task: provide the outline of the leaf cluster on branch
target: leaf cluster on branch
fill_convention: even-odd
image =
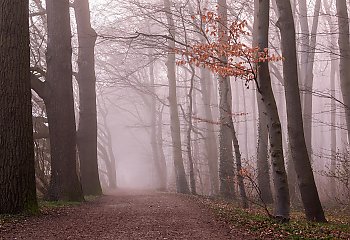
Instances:
[[[185,48],[177,48],[173,51],[183,57],[177,61],[177,65],[191,64],[209,69],[213,72],[225,77],[227,76],[231,76],[242,79],[248,82],[257,79],[258,63],[272,61],[280,61],[284,58],[275,54],[269,54],[269,50],[267,48],[263,49],[249,46],[242,41],[243,37],[252,35],[246,30],[247,22],[238,20],[234,21],[223,31],[219,31],[219,26],[224,26],[217,14],[209,11],[198,16],[193,15],[192,19],[196,21],[200,20],[205,29],[204,30],[206,42],[202,43],[196,43],[189,47]]]

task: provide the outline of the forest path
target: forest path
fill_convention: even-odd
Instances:
[[[119,192],[108,196],[104,196],[94,201],[85,203],[79,206],[61,207],[40,215],[23,219],[16,221],[7,223],[3,226],[0,225],[0,239],[27,239],[36,240],[43,239],[47,240],[54,239],[118,239],[127,240],[138,239],[142,240],[167,239],[197,239],[201,240],[242,239],[239,233],[233,233],[228,226],[223,223],[217,221],[212,213],[202,205],[190,197],[176,194],[166,193],[138,192]]]

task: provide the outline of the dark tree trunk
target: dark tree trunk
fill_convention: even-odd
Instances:
[[[49,200],[83,201],[83,197],[81,185],[77,174],[76,147],[76,132],[72,83],[72,65],[71,58],[72,52],[69,7],[69,0],[46,0],[48,30],[47,61],[47,82],[51,90],[50,97],[44,102],[46,103],[49,126],[51,150],[51,177],[49,193]]]
[[[102,192],[99,179],[97,155],[97,121],[96,98],[96,91],[95,86],[96,82],[95,71],[95,59],[94,48],[97,35],[91,26],[90,20],[89,1],[87,0],[75,0],[74,5],[75,14],[77,26],[79,48],[78,53],[78,72],[76,76],[79,87],[79,122],[77,136],[77,140],[80,165],[82,189],[85,195],[100,195]]]
[[[282,130],[276,102],[272,88],[270,74],[268,66],[268,62],[260,62],[258,65],[258,82],[260,89],[260,95],[266,111],[268,129],[270,144],[270,153],[272,165],[272,172],[276,199],[275,200],[275,213],[276,217],[280,217],[285,219],[289,219],[290,209],[290,202],[288,185],[287,176],[285,168],[282,139]],[[264,49],[268,48],[269,12],[270,8],[269,0],[260,0],[258,10],[258,20],[259,24],[258,29],[258,43],[259,51],[263,54]]]
[[[287,118],[289,141],[295,169],[302,200],[308,220],[315,221],[326,221],[317,190],[304,136],[302,114],[298,80],[296,48],[295,28],[290,1],[291,0],[278,0],[276,2],[279,14],[277,25],[281,33],[281,41],[282,55],[284,56],[283,67],[287,113]]]
[[[28,1],[12,0],[2,0],[0,6],[0,70],[0,145],[0,214],[12,214],[24,212],[34,212],[38,209],[36,197],[35,179],[34,156],[33,131],[31,109],[30,61],[29,50],[29,46],[28,11],[29,13]]]

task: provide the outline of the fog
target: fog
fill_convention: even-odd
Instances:
[[[96,31],[95,60],[98,129],[98,153],[99,175],[104,191],[111,190],[111,175],[115,174],[117,187],[124,189],[158,189],[181,192],[180,181],[185,181],[187,189],[193,190],[193,184],[197,186],[197,193],[205,195],[216,195],[225,181],[221,174],[226,168],[222,166],[225,152],[222,141],[225,130],[222,102],[227,100],[229,118],[234,122],[230,127],[236,133],[241,160],[237,160],[237,144],[229,142],[231,151],[226,159],[232,166],[234,187],[238,193],[240,173],[246,173],[248,177],[243,180],[249,197],[256,198],[257,194],[254,183],[258,183],[258,152],[259,134],[259,117],[270,117],[270,111],[265,111],[259,116],[259,90],[256,84],[259,80],[245,78],[251,73],[244,55],[226,56],[228,60],[243,61],[245,74],[222,76],[206,62],[197,61],[190,49],[206,41],[217,44],[221,38],[204,30],[212,25],[205,14],[218,11],[215,1],[152,1],[132,0],[126,1],[90,0],[91,26]],[[295,187],[297,183],[296,175],[291,164],[298,151],[290,140],[290,133],[293,120],[302,114],[305,130],[299,125],[300,132],[292,136],[306,135],[302,143],[307,146],[315,180],[322,203],[344,202],[350,192],[347,183],[349,178],[347,125],[346,120],[346,101],[341,91],[340,64],[342,57],[338,43],[337,15],[334,1],[323,0],[319,11],[315,10],[320,1],[307,1],[307,10],[302,5],[304,1],[292,1],[295,26],[299,84],[303,113],[295,111],[295,116],[286,116],[291,104],[283,70],[286,63],[281,47],[282,35],[276,25],[278,18],[278,7],[273,0],[270,7],[269,52],[278,58],[269,62],[272,88],[281,124],[282,142],[282,161],[287,173],[293,200],[300,202],[299,192]],[[252,46],[254,34],[254,1],[239,1],[227,0],[228,23],[246,21],[245,29],[249,34],[241,33],[239,40],[244,46]],[[47,39],[42,18],[37,18],[31,23],[32,35],[43,33],[44,38],[41,46],[39,38],[32,37],[32,63],[44,68],[46,63],[43,59]],[[77,59],[79,50],[78,34],[74,10],[71,9],[73,56],[73,73],[78,71]],[[230,86],[226,89],[233,96],[224,97],[220,77],[229,77]],[[76,103],[76,117],[79,122],[79,84],[74,80],[74,91]],[[270,183],[273,187],[274,165],[270,155],[265,176],[271,176]],[[307,129],[308,118],[311,118],[311,135]],[[32,12],[38,11],[38,5],[32,4]],[[273,152],[273,144],[264,149]],[[312,79],[312,87],[308,86],[308,79]],[[313,95],[309,101],[307,95]],[[311,116],[306,112],[311,109]],[[306,33],[304,25],[308,25]],[[270,142],[273,136],[270,132]],[[311,139],[308,147],[309,135]],[[185,176],[181,176],[183,169]]]

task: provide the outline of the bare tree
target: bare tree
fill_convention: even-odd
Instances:
[[[268,66],[268,62],[259,62],[258,67],[258,82],[261,96],[267,115],[267,122],[269,134],[273,179],[274,181],[274,187],[276,196],[275,205],[275,216],[284,219],[289,219],[290,209],[290,203],[287,176],[285,168],[284,159],[282,140],[282,131],[276,102],[271,85],[271,80]],[[259,51],[263,54],[264,49],[268,48],[269,13],[270,5],[268,0],[259,1],[258,12],[258,20],[259,24],[258,29],[258,43]]]
[[[171,0],[164,0],[164,6],[167,19],[170,37],[171,39],[168,40],[168,56],[166,64],[169,83],[169,101],[170,107],[171,129],[171,134],[173,146],[172,145],[176,179],[177,191],[181,193],[188,193],[189,189],[186,177],[183,160],[182,153],[181,135],[180,128],[180,123],[177,102],[176,77],[175,66],[176,62],[176,57],[174,52],[175,46],[175,40],[174,42],[176,32],[175,31],[175,25],[173,17],[171,10]]]
[[[281,41],[282,55],[284,56],[283,67],[287,113],[288,130],[290,147],[296,173],[297,173],[298,183],[307,218],[312,221],[326,221],[322,207],[319,198],[307,149],[304,135],[300,96],[298,81],[297,62],[295,32],[295,28],[292,10],[290,0],[276,0],[279,16],[277,26],[280,30],[281,34]]]
[[[102,192],[100,184],[98,172],[97,151],[97,121],[96,98],[96,91],[95,86],[96,82],[95,71],[95,60],[94,49],[97,35],[90,23],[90,15],[89,0],[75,0],[73,4],[74,8],[77,26],[79,48],[78,53],[78,72],[76,76],[79,88],[79,122],[77,134],[77,142],[80,164],[81,180],[83,191],[85,195],[100,195]]]
[[[49,199],[54,200],[60,200],[79,201],[83,200],[82,188],[77,174],[76,153],[76,132],[73,95],[72,82],[72,58],[71,35],[69,8],[69,0],[60,1],[52,0],[46,0],[47,21],[48,33],[47,56],[47,85],[50,90],[50,96],[45,102],[49,124],[51,151],[51,177],[49,193]]]

